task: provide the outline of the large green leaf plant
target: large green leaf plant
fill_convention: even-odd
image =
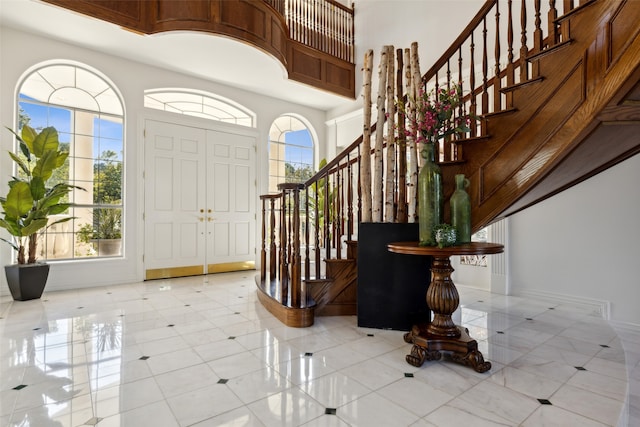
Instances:
[[[58,131],[53,127],[48,127],[39,132],[25,124],[20,135],[9,129],[16,136],[22,156],[12,152],[8,153],[18,167],[18,174],[8,182],[9,191],[5,197],[0,197],[0,201],[3,211],[0,220],[0,227],[5,228],[12,237],[11,241],[0,237],[17,251],[17,264],[30,264],[36,262],[38,233],[53,225],[71,220],[73,216],[49,222],[49,216],[64,213],[73,204],[63,201],[65,195],[74,189],[85,189],[64,183],[57,183],[50,187],[46,186],[55,171],[63,166],[69,154],[59,149]]]

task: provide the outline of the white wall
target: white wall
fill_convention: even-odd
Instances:
[[[572,188],[511,217],[509,234],[510,244],[511,291],[515,295],[533,295],[567,297],[578,302],[610,302],[610,317],[614,323],[640,326],[640,189],[640,154]]]
[[[2,154],[0,158],[0,191],[6,193],[6,183],[12,173],[12,164],[5,151],[13,149],[11,136],[4,126],[15,127],[15,92],[22,75],[31,67],[43,61],[56,60],[68,60],[80,62],[98,70],[113,82],[122,95],[125,106],[125,175],[126,185],[125,198],[126,214],[125,219],[126,257],[122,259],[91,260],[79,262],[54,262],[46,290],[57,290],[142,280],[142,261],[143,235],[142,216],[143,198],[141,181],[143,162],[140,146],[142,139],[141,125],[146,117],[167,117],[143,107],[143,93],[145,89],[166,87],[199,89],[217,94],[233,100],[252,110],[257,114],[258,150],[258,195],[267,191],[267,144],[269,127],[274,119],[283,113],[295,113],[306,118],[314,127],[320,144],[319,156],[324,156],[326,151],[325,112],[267,97],[230,87],[111,56],[98,51],[90,50],[2,27],[0,31],[0,130]],[[12,263],[12,254],[9,246],[2,244],[0,248],[0,264],[5,265]],[[4,275],[0,273],[0,293],[9,293]]]

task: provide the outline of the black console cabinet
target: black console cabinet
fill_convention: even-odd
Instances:
[[[387,250],[387,243],[402,241],[416,241],[418,237],[418,223],[401,224],[389,223],[360,223],[358,235],[358,275],[357,318],[358,326],[363,327],[409,331],[413,324],[430,321],[430,313],[425,298],[431,277],[429,269],[430,262],[422,256],[409,256],[392,253]]]

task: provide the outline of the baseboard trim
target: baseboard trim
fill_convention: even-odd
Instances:
[[[596,312],[601,315],[603,319],[610,321],[610,301],[594,299],[577,296],[560,294],[542,291],[523,291],[513,295],[515,296],[528,297],[566,303],[592,309]]]
[[[640,324],[635,323],[610,320],[609,322],[614,328],[615,329],[619,329],[628,331],[633,332],[640,332]]]

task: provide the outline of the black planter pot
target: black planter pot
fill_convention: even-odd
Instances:
[[[5,271],[8,285],[11,293],[14,300],[19,301],[25,301],[40,298],[44,290],[48,277],[50,266],[44,263],[38,263],[34,264],[18,264],[5,266]]]

